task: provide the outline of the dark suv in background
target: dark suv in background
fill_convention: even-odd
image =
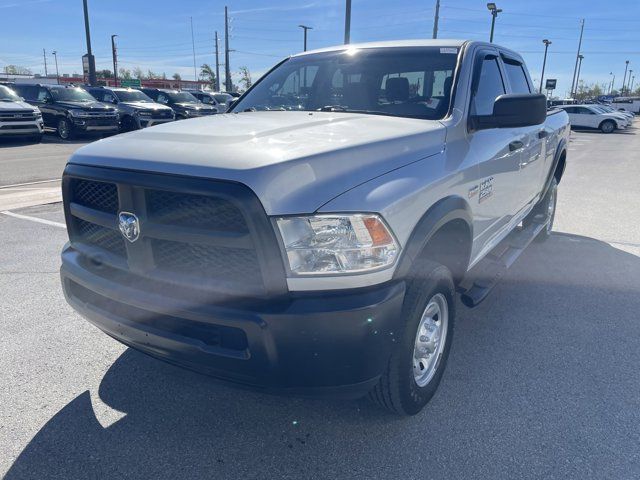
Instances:
[[[102,87],[84,87],[88,92],[99,101],[106,103],[115,105],[118,111],[121,131],[132,131],[162,123],[173,121],[175,117],[173,110],[169,107],[156,102],[140,90],[128,88]]]
[[[190,93],[185,91],[167,89],[147,88],[142,88],[141,91],[157,102],[170,107],[174,110],[177,119],[184,119],[209,115],[217,113],[217,111],[214,107],[205,104],[200,101]]]
[[[45,131],[54,131],[62,139],[68,139],[78,134],[93,133],[107,134],[112,133],[118,133],[119,129],[118,114],[114,106],[99,102],[82,88],[70,86],[54,85],[16,85],[14,90],[30,104],[39,107],[43,116]]]
[[[188,91],[193,95],[199,100],[208,105],[215,107],[219,113],[225,113],[228,109],[231,102],[235,100],[231,95],[224,93],[196,90],[198,91]]]

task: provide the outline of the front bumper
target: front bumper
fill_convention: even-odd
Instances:
[[[174,121],[174,118],[156,118],[142,117],[138,117],[139,128],[144,128],[153,126]]]
[[[119,131],[119,123],[117,115],[112,117],[98,118],[84,118],[82,117],[72,118],[72,128],[75,133],[114,133]]]
[[[204,302],[197,303],[156,291],[138,280],[125,281],[111,276],[108,268],[88,266],[90,261],[68,244],[62,252],[61,279],[67,301],[93,324],[118,341],[152,356],[225,380],[261,389],[308,395],[325,395],[355,397],[364,395],[375,385],[384,369],[392,350],[402,334],[401,310],[405,289],[404,281],[391,282],[365,289],[330,292],[314,292],[292,295],[257,304],[248,300],[244,306]]]
[[[0,137],[19,136],[30,136],[43,134],[44,128],[42,120],[40,120],[33,122],[0,122]]]

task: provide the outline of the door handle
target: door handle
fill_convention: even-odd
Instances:
[[[509,143],[509,149],[511,152],[516,151],[523,148],[524,147],[524,143],[521,141],[517,140]]]
[[[544,130],[542,130],[538,132],[538,138],[541,139],[545,138],[549,135],[548,131]]]

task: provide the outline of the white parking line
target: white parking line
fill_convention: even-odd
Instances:
[[[35,217],[18,214],[10,211],[2,211],[0,213],[8,216],[20,219],[34,222],[56,227],[66,229],[66,225],[62,223],[52,221]]]
[[[37,181],[17,184],[5,185],[0,186],[0,189],[5,189],[15,187],[19,187],[33,185],[39,184],[57,182],[61,180],[59,179],[53,179],[49,180]]]

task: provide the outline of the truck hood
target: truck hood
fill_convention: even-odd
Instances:
[[[98,141],[79,149],[69,161],[76,164],[236,181],[245,184],[255,192],[269,215],[313,212],[338,195],[373,178],[442,151],[445,140],[445,127],[437,121],[335,112],[265,112],[225,114],[170,123]]]
[[[0,101],[0,112],[4,111],[8,111],[25,110],[26,112],[30,112],[37,111],[37,108],[23,101],[14,101],[8,102]]]
[[[104,103],[98,102],[84,102],[62,101],[57,101],[56,104],[61,107],[68,108],[77,109],[85,111],[104,112],[115,112],[115,107],[109,105]]]
[[[119,105],[123,105],[137,109],[166,111],[172,109],[169,107],[161,104],[148,102],[120,102]]]

